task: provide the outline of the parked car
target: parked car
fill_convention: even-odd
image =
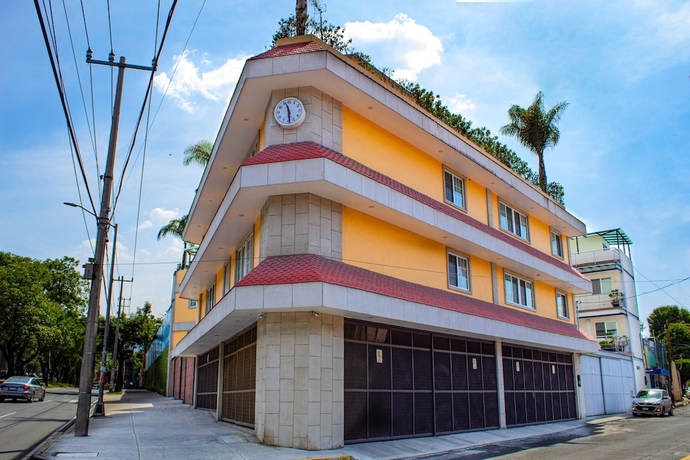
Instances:
[[[35,400],[44,401],[45,397],[46,391],[37,378],[24,376],[13,376],[6,379],[5,382],[0,385],[0,402],[2,402],[6,399],[11,399],[15,401],[18,399],[24,399],[31,403]]]
[[[673,404],[671,399],[666,390],[658,389],[646,389],[639,391],[633,400],[632,409],[633,416],[644,415],[654,415],[663,416],[667,414],[673,416]]]

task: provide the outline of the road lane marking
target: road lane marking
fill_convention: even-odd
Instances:
[[[3,418],[11,415],[16,414],[16,412],[13,412],[0,416],[0,418]]]

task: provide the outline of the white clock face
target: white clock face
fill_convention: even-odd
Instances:
[[[304,120],[306,115],[305,108],[299,99],[290,97],[282,100],[278,103],[274,111],[274,116],[278,124],[283,127],[295,128],[301,124]]]

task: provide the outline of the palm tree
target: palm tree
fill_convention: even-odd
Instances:
[[[543,93],[539,90],[532,104],[526,109],[514,104],[507,112],[511,122],[500,128],[502,134],[515,137],[521,144],[535,154],[539,160],[539,187],[547,193],[547,180],[544,162],[544,151],[548,148],[552,148],[559,142],[560,132],[556,125],[569,103],[564,101],[557,104],[546,112],[544,110]]]
[[[171,235],[183,240],[183,232],[187,221],[188,215],[184,215],[181,217],[176,219],[172,219],[169,223],[163,226],[159,231],[157,236],[157,240],[161,240],[165,236]]]
[[[179,218],[173,219],[167,224],[160,228],[156,240],[160,240],[166,236],[171,235],[177,237],[182,241],[184,246],[183,251],[182,267],[186,266],[186,257],[188,253],[196,253],[196,246],[191,244],[189,248],[183,237],[184,230],[188,219],[188,215],[184,215]],[[204,167],[208,164],[213,148],[213,144],[207,140],[202,140],[185,148],[184,154],[183,165],[188,166],[191,164],[197,164]]]
[[[193,163],[204,167],[208,164],[213,148],[213,144],[207,140],[202,140],[185,148],[184,154],[183,165],[188,166]]]

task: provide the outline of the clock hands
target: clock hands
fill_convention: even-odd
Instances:
[[[286,105],[285,105],[287,109],[288,115],[288,122],[291,122],[292,121],[289,105],[287,102]]]

